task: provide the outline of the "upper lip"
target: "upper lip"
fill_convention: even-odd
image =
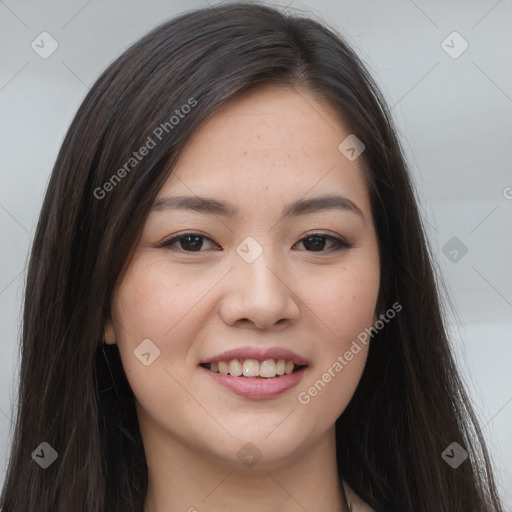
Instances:
[[[308,364],[307,360],[290,350],[280,347],[273,347],[265,349],[254,347],[244,347],[233,349],[203,360],[198,364],[204,364],[223,361],[229,361],[233,359],[255,359],[261,361],[269,359],[282,359],[286,361],[291,361],[300,366]]]

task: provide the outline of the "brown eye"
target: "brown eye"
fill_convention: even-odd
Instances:
[[[168,247],[174,250],[181,250],[185,252],[205,252],[200,250],[203,246],[203,240],[207,240],[212,241],[210,239],[202,235],[195,233],[187,233],[177,236],[165,241],[161,245],[161,247]],[[174,247],[174,246],[179,243],[179,247]]]
[[[343,240],[332,236],[320,233],[316,233],[307,236],[301,240],[301,241],[308,251],[309,252],[327,252],[323,250],[326,244],[326,239],[331,245],[331,249],[338,250],[344,248],[348,248],[353,247]]]

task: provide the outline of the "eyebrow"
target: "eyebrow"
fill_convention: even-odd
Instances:
[[[156,200],[152,206],[152,210],[159,211],[170,209],[182,209],[195,211],[200,213],[217,215],[229,218],[235,218],[239,213],[239,209],[232,204],[225,201],[206,197],[194,196],[168,196]],[[354,202],[347,198],[339,195],[328,194],[308,199],[300,199],[285,206],[283,209],[281,218],[292,217],[329,210],[340,210],[350,212],[360,216],[364,222],[364,215],[362,211]]]

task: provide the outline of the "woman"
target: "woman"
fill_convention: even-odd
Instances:
[[[48,187],[31,254],[25,301],[18,416],[2,501],[4,512],[61,511],[267,510],[294,511],[502,511],[483,438],[454,365],[447,338],[431,258],[404,160],[382,94],[358,58],[339,36],[317,22],[258,5],[231,4],[189,12],[156,28],[126,51],[103,73],[83,102],[65,138]]]

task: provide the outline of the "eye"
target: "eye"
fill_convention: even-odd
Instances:
[[[172,250],[176,250],[175,246],[178,242],[181,247],[179,248],[188,252],[205,252],[200,250],[203,244],[202,239],[211,241],[210,239],[198,233],[188,232],[190,233],[181,234],[163,242],[159,247],[168,247],[172,249]],[[191,250],[185,250],[185,247],[191,248]]]
[[[306,245],[313,247],[314,251],[307,251],[310,252],[327,252],[322,250],[325,246],[325,239],[332,244],[331,249],[335,248],[333,252],[342,249],[347,249],[352,247],[352,245],[348,243],[343,239],[331,236],[324,233],[311,233],[304,238],[299,241],[306,247]]]
[[[173,250],[180,250],[186,252],[202,252],[203,243],[202,240],[207,240],[213,243],[211,239],[199,233],[191,232],[187,232],[170,238],[161,243],[158,247],[167,247]],[[323,233],[312,233],[301,239],[298,243],[303,243],[304,247],[308,246],[313,249],[306,252],[328,252],[323,250],[327,241],[331,243],[332,252],[342,249],[348,249],[354,246],[342,239]],[[175,247],[178,243],[180,247]]]

